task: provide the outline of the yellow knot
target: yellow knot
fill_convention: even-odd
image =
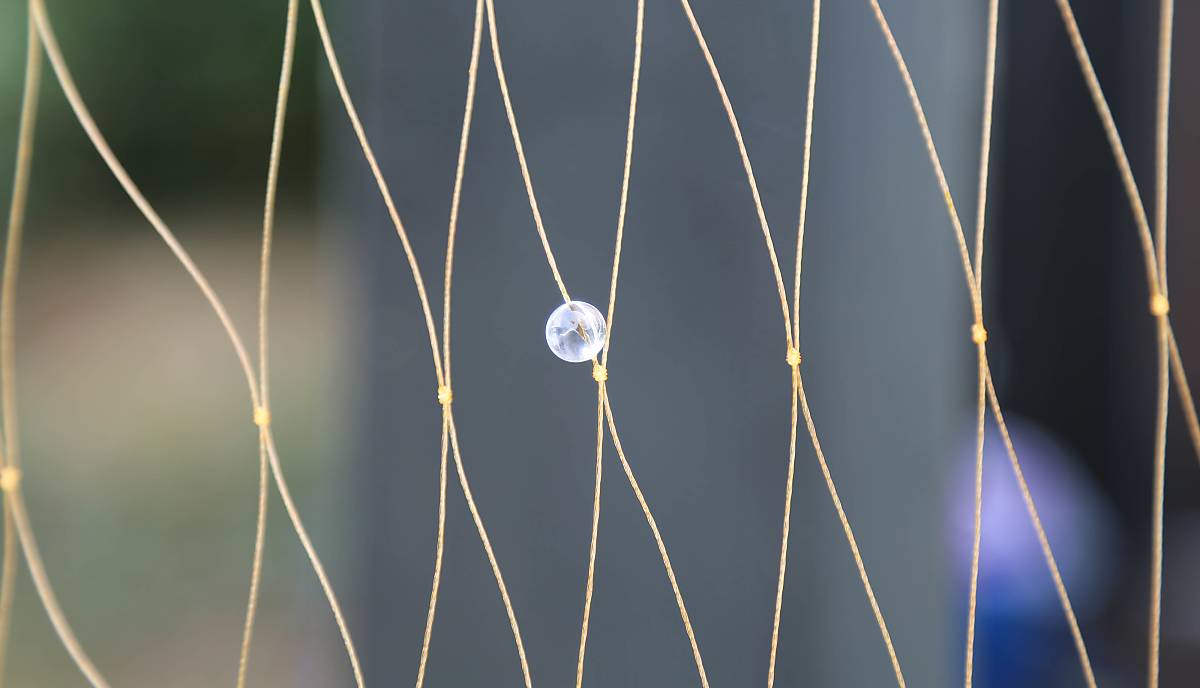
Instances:
[[[592,373],[593,379],[599,383],[607,382],[608,378],[608,375],[606,367],[598,363],[594,363]]]
[[[971,326],[971,336],[974,343],[979,344],[984,344],[988,338],[988,333],[981,322],[977,322]]]
[[[796,368],[802,363],[802,357],[799,351],[794,347],[790,347],[787,352],[785,361],[789,367]]]
[[[1150,299],[1150,310],[1153,315],[1157,317],[1161,317],[1168,314],[1170,307],[1168,299],[1159,292],[1155,292]]]
[[[12,466],[7,466],[0,469],[0,492],[11,492],[16,490],[21,480],[22,475],[19,468]]]
[[[271,412],[266,408],[261,406],[254,409],[253,421],[256,426],[265,427],[271,423]]]
[[[453,400],[453,393],[450,387],[445,385],[438,386],[437,395],[438,403],[444,406],[451,404]]]

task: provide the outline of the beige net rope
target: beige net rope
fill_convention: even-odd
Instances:
[[[657,547],[669,582],[672,589],[701,683],[704,688],[709,685],[698,643],[676,574],[655,518],[639,485],[619,439],[608,393],[606,362],[609,350],[607,345],[602,354],[602,362],[595,364],[593,375],[599,386],[600,404],[620,462],[636,499],[640,505]],[[571,300],[554,256],[537,201],[501,57],[494,0],[486,0],[493,60],[518,162],[534,221],[553,278],[565,301]],[[633,132],[636,115],[636,97],[641,54],[641,35],[645,8],[639,0],[634,68],[631,89],[630,111],[617,238],[611,279],[609,311],[610,319],[614,308],[632,151]],[[594,535],[597,530],[600,474],[598,470],[593,512],[593,539],[589,551],[589,572],[585,592],[585,616],[581,631],[579,662],[577,668],[577,685],[582,683],[582,666],[586,642],[587,622],[594,571]],[[601,454],[603,441],[598,432],[597,455]]]
[[[1200,425],[1169,316],[1166,233],[1167,229],[1167,205],[1169,101],[1174,0],[1161,0],[1160,9],[1158,67],[1156,109],[1155,192],[1156,210],[1154,239],[1151,238],[1150,224],[1123,144],[1087,50],[1070,4],[1067,0],[1056,0],[1073,50],[1083,73],[1085,83],[1099,115],[1132,210],[1142,249],[1150,295],[1150,312],[1156,319],[1158,342],[1158,384],[1153,472],[1150,597],[1148,645],[1148,686],[1156,688],[1159,680],[1163,539],[1163,509],[1165,493],[1165,449],[1170,377],[1174,377],[1189,434],[1196,454],[1200,459]]]
[[[969,688],[973,685],[976,617],[982,526],[985,427],[987,409],[986,400],[987,359],[985,346],[988,333],[979,320],[972,331],[977,353],[976,444],[971,561],[970,565],[964,677],[964,687]],[[999,1],[989,0],[987,19],[984,80],[984,100],[982,120],[980,158],[978,175],[974,262],[973,268],[982,301],[984,240],[986,221],[987,195],[994,101]]]
[[[0,284],[0,396],[4,450],[0,460],[0,490],[5,498],[4,548],[0,579],[0,682],[3,676],[19,546],[42,604],[67,651],[92,686],[108,686],[72,631],[51,587],[21,494],[13,347],[15,293],[29,179],[43,49],[77,119],[111,172],[190,275],[220,320],[245,376],[260,441],[259,491],[250,587],[236,683],[244,686],[261,578],[269,472],[326,597],[344,643],[357,686],[365,685],[356,652],[334,591],[287,488],[271,430],[268,385],[268,317],[270,262],[283,130],[295,50],[298,0],[289,0],[264,207],[258,318],[259,356],[256,370],[237,330],[211,285],[123,168],[90,115],[68,69],[41,0],[30,0],[28,51],[3,280]],[[516,615],[466,475],[453,414],[450,355],[450,307],[454,249],[485,10],[497,76],[532,214],[554,280],[565,301],[570,298],[554,257],[535,195],[500,57],[493,0],[477,0],[465,108],[447,234],[441,347],[417,260],[342,76],[319,0],[309,0],[335,85],[409,261],[429,337],[442,412],[438,531],[433,579],[416,683],[423,685],[439,590],[443,550],[448,458],[453,457],[459,482],[495,578],[512,630],[526,687],[533,685]],[[1114,121],[1067,0],[1056,0],[1113,153],[1133,212],[1143,252],[1159,344],[1157,416],[1155,441],[1148,683],[1153,688],[1158,684],[1166,414],[1170,380],[1173,375],[1191,440],[1200,457],[1200,425],[1169,316],[1166,274],[1167,141],[1173,2],[1163,0],[1160,13],[1156,136],[1155,221],[1153,233]],[[1006,426],[988,365],[981,288],[986,196],[996,52],[997,0],[989,0],[984,104],[974,262],[911,75],[878,1],[869,0],[910,98],[955,234],[975,317],[971,332],[978,354],[977,436],[974,528],[964,684],[972,683],[975,609],[981,530],[982,468],[984,403],[989,402],[1057,591],[1089,686],[1097,685],[1077,621]],[[793,302],[790,312],[781,271],[747,149],[729,97],[688,0],[680,1],[712,75],[741,157],[774,274],[784,320],[792,388],[790,443],[780,561],[771,639],[768,685],[773,685],[784,587],[798,417],[801,412],[900,687],[905,685],[897,655],[817,436],[799,369],[799,279],[805,227],[820,20],[820,0],[814,1]],[[598,385],[596,474],[588,570],[575,685],[581,686],[594,581],[605,425],[660,552],[694,656],[701,684],[708,685],[696,637],[664,541],[620,442],[607,389],[610,337],[592,371]],[[643,38],[644,0],[638,0],[629,116],[607,321],[613,318],[628,194]]]
[[[20,471],[20,463],[15,394],[15,351],[13,338],[15,315],[15,296],[28,192],[42,68],[42,52],[31,13],[28,19],[25,71],[12,197],[8,218],[8,235],[5,251],[3,282],[0,286],[0,405],[2,409],[4,448],[0,461],[0,470]],[[0,686],[4,681],[17,571],[17,544],[14,513],[7,505],[3,510],[3,552],[0,564]]]
[[[451,382],[451,298],[454,250],[460,201],[475,97],[482,32],[483,9],[482,0],[476,1],[466,100],[450,209],[444,270],[442,338],[442,357],[445,367],[445,381],[439,389],[438,399],[443,408],[443,417],[440,449],[437,529],[433,578],[415,685],[420,688],[424,683],[441,579],[445,531],[447,471],[448,464],[450,407],[453,397]],[[514,621],[514,632],[520,641],[515,626],[515,616],[510,616]],[[528,680],[527,667],[524,672]]]
[[[515,612],[495,553],[471,489],[462,459],[452,407],[453,393],[446,372],[449,368],[448,343],[444,360],[439,354],[438,338],[419,265],[387,184],[380,169],[346,85],[332,42],[320,0],[311,0],[311,6],[330,69],[348,117],[403,247],[411,270],[427,328],[438,386],[438,400],[443,409],[443,434],[449,435],[449,445],[465,500],[491,568],[510,624],[525,685],[530,688],[532,682],[525,649]],[[468,78],[468,95],[452,205],[444,293],[449,296],[456,219],[475,87],[475,74],[478,57],[480,14],[478,4],[476,10],[476,30],[472,51],[472,66]],[[421,665],[418,671],[418,687],[422,682],[440,579],[441,552],[444,546],[444,477],[440,482],[439,505],[439,530],[434,579],[426,625],[427,632],[423,640]],[[444,328],[449,329],[450,302],[447,297],[444,307]],[[443,457],[441,472],[445,473],[445,461]]]
[[[798,400],[819,466],[852,555],[871,609],[881,634],[898,686],[904,688],[905,681],[891,635],[871,584],[862,555],[834,481],[821,445],[807,400],[800,371],[801,356],[797,347],[798,323],[798,305],[797,310],[797,327],[793,331],[784,283],[747,149],[733,107],[714,59],[688,0],[681,0],[681,4],[712,76],[735,138],[765,240],[781,303],[788,347],[786,361],[792,370],[792,394]],[[791,485],[794,474],[796,407],[794,399],[791,421],[788,480],[785,496],[785,524],[790,515]],[[810,58],[810,87],[806,131],[806,149],[811,135],[811,103],[815,87],[816,61]],[[786,524],[785,534],[781,542],[780,580],[777,586],[777,616],[782,602],[782,588],[786,565]],[[795,295],[798,300],[803,231],[803,220],[798,229]],[[773,682],[775,648],[778,630],[776,621],[772,627],[772,653],[768,677],[769,683]],[[817,46],[815,38],[819,29],[819,15],[814,14],[814,28],[813,57]],[[802,181],[802,208],[806,208],[806,182]]]
[[[322,588],[342,637],[358,686],[363,685],[358,659],[339,603],[313,543],[302,522],[285,480],[270,428],[269,417],[262,404],[261,392],[242,339],[220,299],[192,259],[135,184],[110,148],[90,114],[67,67],[41,0],[30,0],[30,13],[53,70],[75,115],[90,140],[124,190],[185,268],[218,317],[238,358],[247,382],[255,421],[260,427],[260,441],[265,447],[271,472],[289,518]],[[19,493],[12,490],[10,497],[17,523],[21,544],[37,587],[58,634],[89,681],[98,686],[107,685],[80,647],[56,602],[40,561],[35,568],[36,548]]]
[[[299,0],[289,0],[286,15],[284,46],[269,158],[263,217],[263,235],[261,247],[258,322],[259,352],[259,386],[262,404],[255,410],[254,419],[259,428],[259,472],[257,512],[250,585],[237,673],[237,688],[246,686],[249,658],[261,582],[266,531],[269,490],[269,458],[267,450],[266,433],[270,420],[269,381],[269,287],[276,200],[285,121],[294,60]]]
[[[588,632],[593,595],[599,523],[600,519],[604,440],[608,375],[607,370],[608,357],[613,339],[612,330],[628,200],[642,56],[645,7],[645,0],[637,0],[634,43],[634,57],[631,81],[629,110],[615,244],[606,319],[608,334],[604,342],[599,362],[593,364],[593,377],[598,385],[595,480],[585,593],[576,671],[576,688],[582,688]],[[704,681],[704,671],[693,639],[693,645],[702,679]],[[494,42],[497,70],[500,70],[498,43]],[[686,621],[686,611],[679,596],[680,609]],[[628,475],[634,485],[631,470]],[[667,563],[665,549],[662,556]],[[648,520],[649,509],[645,507]]]
[[[1114,156],[1132,209],[1142,248],[1150,292],[1150,310],[1157,323],[1159,345],[1158,386],[1155,443],[1153,451],[1154,482],[1153,497],[1149,650],[1147,678],[1149,686],[1157,686],[1160,645],[1162,554],[1162,512],[1165,481],[1165,454],[1167,399],[1169,392],[1168,362],[1175,378],[1189,433],[1197,453],[1200,458],[1200,426],[1169,317],[1165,277],[1167,131],[1170,73],[1170,46],[1173,11],[1172,0],[1164,0],[1161,7],[1156,142],[1158,246],[1151,236],[1150,227],[1121,139],[1087,51],[1068,0],[1056,0],[1069,37]],[[1078,626],[1022,473],[1005,424],[989,371],[987,378],[988,395],[1008,453],[1063,605],[1089,685],[1095,686],[1095,679]],[[957,229],[960,248],[963,244],[960,225],[912,82],[876,0],[871,1],[908,88],[952,221]],[[979,289],[968,264],[964,264],[973,299],[978,307]]]
[[[951,221],[974,311],[975,319],[972,335],[978,349],[979,362],[984,369],[991,406],[1032,524],[1041,547],[1074,642],[1087,684],[1092,688],[1096,685],[1094,673],[1076,616],[1031,493],[1023,474],[1018,457],[1009,435],[991,378],[986,351],[986,331],[983,326],[982,299],[975,272],[972,266],[964,232],[913,80],[888,22],[877,0],[869,0],[870,4],[902,79],[912,106]],[[980,459],[977,446],[976,472],[978,476]],[[980,494],[978,478],[976,490]]]

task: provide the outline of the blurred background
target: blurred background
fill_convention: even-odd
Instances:
[[[19,305],[18,362],[27,501],[52,579],[75,629],[113,685],[210,686],[233,682],[249,572],[257,473],[255,433],[238,365],[205,301],[103,167],[49,75],[43,87]],[[900,81],[865,1],[825,6],[802,302],[801,348],[815,421],[910,683],[949,686],[961,681],[970,539],[975,375],[967,299],[949,224]],[[709,75],[677,3],[648,3],[640,105],[609,387],[624,445],[668,544],[713,686],[765,682],[787,455],[789,386],[772,277],[734,143]],[[993,372],[1102,685],[1132,687],[1145,679],[1155,342],[1133,222],[1053,2],[1003,3],[984,292]],[[335,96],[307,7],[302,9],[281,183],[271,322],[273,423],[297,501],[343,601],[371,686],[413,680],[433,569],[439,429],[434,377],[410,273]],[[516,607],[536,684],[567,685],[574,674],[591,511],[595,394],[587,367],[561,363],[543,345],[543,321],[558,299],[529,215],[485,40],[455,267],[454,390],[465,464]],[[188,7],[131,1],[48,5],[62,45],[92,112],[126,166],[214,283],[245,334],[253,334],[262,199],[286,2],[259,0]],[[500,2],[497,9],[509,80],[549,235],[572,295],[604,308],[618,203],[636,3]],[[335,44],[439,308],[441,269],[474,5],[361,0],[328,7]],[[772,0],[734,4],[693,0],[744,129],[786,275],[792,273],[811,6]],[[892,673],[810,447],[801,436],[777,685],[889,685]],[[1084,681],[999,438],[989,429],[976,685],[1074,686]],[[692,658],[652,538],[609,445],[586,681],[593,686],[696,686]],[[974,217],[986,4],[924,0],[884,4],[919,88],[964,220]],[[350,671],[318,586],[273,495],[263,593],[250,671],[254,686],[351,686]],[[427,685],[522,685],[508,624],[458,485],[450,483],[443,585]],[[1157,4],[1110,0],[1076,9],[1146,198],[1151,189]],[[1162,681],[1183,686],[1200,672],[1200,476],[1173,397],[1168,463]],[[1200,10],[1182,2],[1176,12],[1170,207],[1173,320],[1186,361],[1200,355],[1195,197],[1200,151],[1194,78]],[[51,630],[22,567],[7,682],[14,687],[84,685]],[[25,45],[25,6],[15,0],[0,5],[0,160],[13,160]]]

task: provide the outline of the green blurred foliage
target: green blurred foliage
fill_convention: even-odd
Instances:
[[[63,50],[86,101],[115,151],[153,202],[200,201],[217,197],[257,198],[263,190],[280,64],[286,8],[286,0],[255,0],[194,4],[126,0],[110,3],[64,3],[51,0],[47,5]],[[68,214],[88,214],[102,204],[126,202],[78,127],[47,65],[42,85],[33,182],[33,208]],[[296,200],[311,198],[317,157],[315,67],[317,54],[311,23],[302,10],[296,66],[287,122],[281,195]],[[0,180],[7,189],[11,181],[26,43],[26,5],[20,0],[0,3],[0,161]]]

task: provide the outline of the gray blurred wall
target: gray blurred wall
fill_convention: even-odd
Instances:
[[[789,386],[782,325],[767,257],[733,139],[708,71],[677,2],[647,5],[641,96],[609,385],[622,439],[669,547],[714,687],[765,683],[787,454]],[[950,230],[903,88],[865,1],[825,4],[803,290],[801,349],[815,420],[910,684],[947,686],[961,672],[962,602],[950,579],[942,482],[950,456],[969,427],[973,389],[967,303]],[[573,679],[587,557],[593,471],[595,388],[587,366],[561,363],[544,347],[543,320],[559,300],[533,229],[484,36],[476,114],[462,203],[454,298],[455,407],[467,468],[516,607],[537,685],[566,685]],[[331,91],[326,99],[331,210],[355,219],[345,258],[360,267],[363,329],[358,374],[362,445],[354,458],[360,573],[349,612],[372,684],[410,682],[415,674],[434,550],[439,420],[428,344],[404,256]],[[499,25],[514,102],[551,242],[573,296],[604,307],[616,222],[636,4],[498,0]],[[362,113],[433,292],[438,294],[474,4],[366,1],[342,7],[331,19]],[[798,210],[810,4],[695,0],[694,6],[739,114],[784,268],[790,275]],[[892,684],[890,667],[810,446],[801,435],[777,686]],[[651,535],[609,445],[586,681],[592,686],[693,686],[699,681]],[[884,3],[914,74],[962,212],[971,218],[981,90],[984,3]],[[458,486],[451,481],[442,595],[430,659],[430,686],[522,685],[508,624]]]

